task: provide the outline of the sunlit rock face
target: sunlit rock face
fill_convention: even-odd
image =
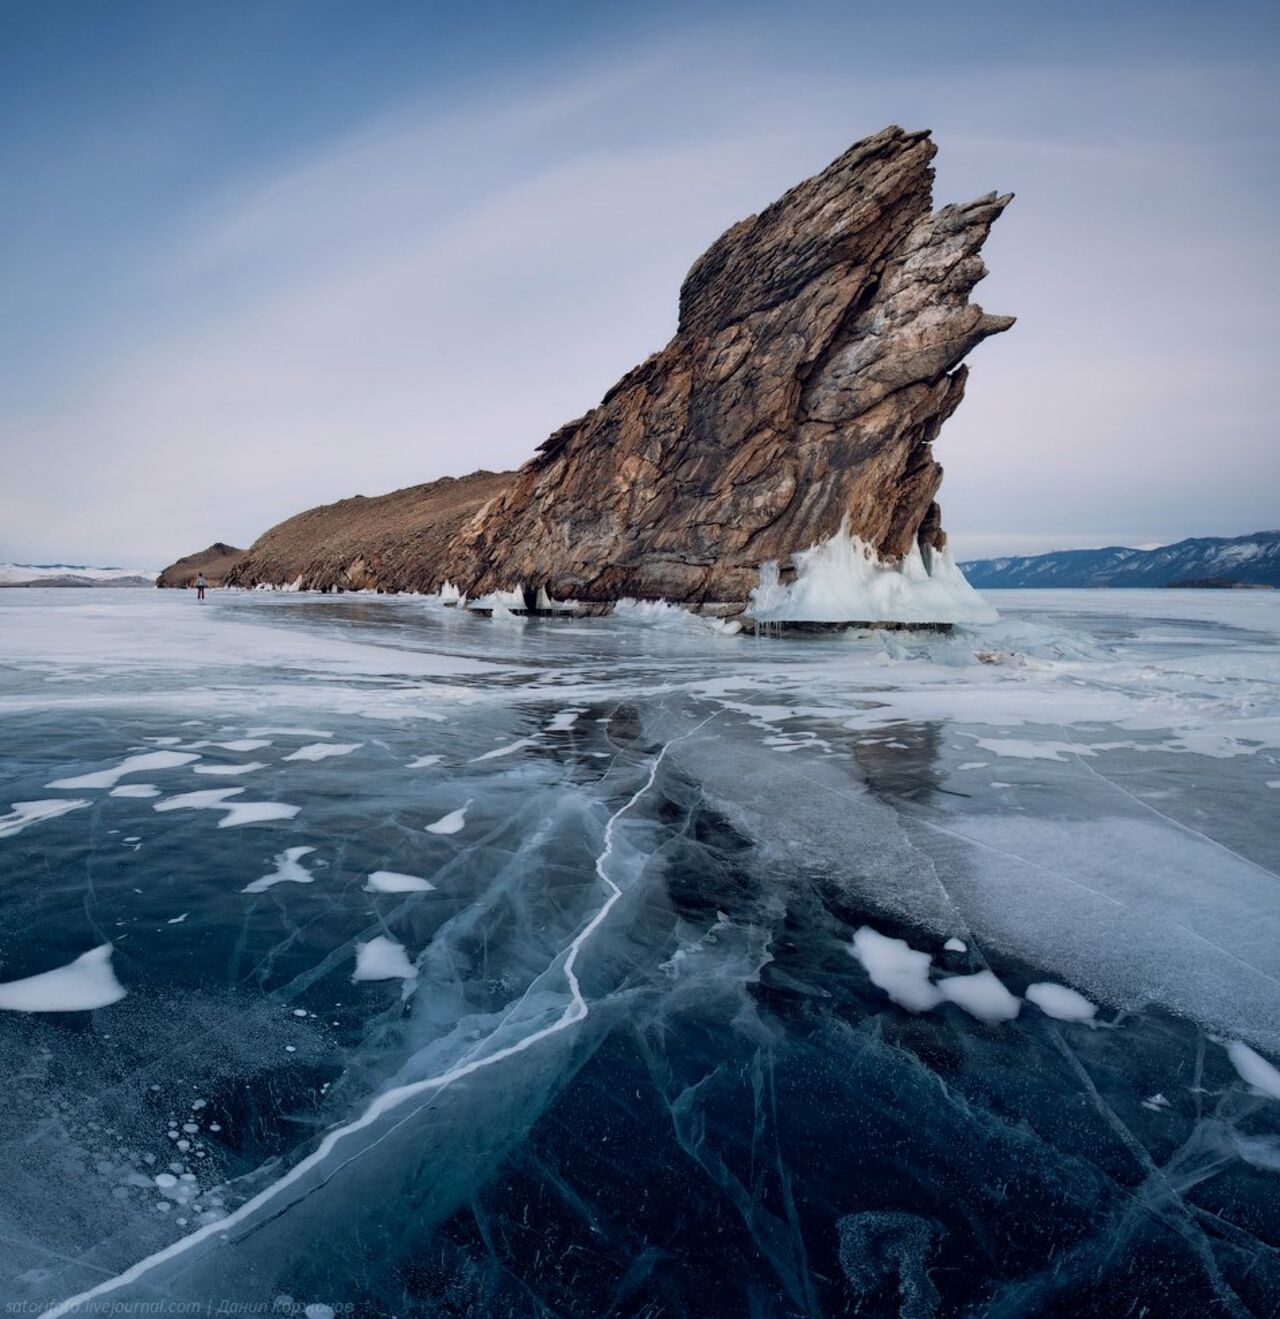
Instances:
[[[969,292],[986,271],[977,253],[1009,198],[992,195],[932,212],[932,141],[893,126],[857,144],[821,173],[797,186],[766,210],[733,226],[695,263],[681,291],[679,330],[669,345],[623,378],[596,409],[552,435],[505,493],[473,520],[459,544],[461,571],[479,591],[530,581],[586,601],[662,597],[690,603],[746,601],[764,561],[780,561],[835,534],[844,522],[883,558],[896,561],[918,545],[941,549],[944,539],[935,497],[942,475],[931,444],[964,395],[963,357],[982,339],[1013,324],[969,302]]]
[[[407,591],[438,588],[451,572],[453,538],[475,513],[509,484],[515,474],[480,471],[463,478],[451,477],[373,497],[358,495],[299,513],[265,532],[239,559],[228,577],[228,584],[241,587],[298,585],[299,589]]]
[[[230,575],[231,584],[333,589],[436,590],[447,577],[473,597],[517,587],[604,605],[626,597],[743,606],[763,565],[774,560],[787,580],[792,557],[845,529],[890,565],[945,544],[935,497],[942,475],[931,444],[964,395],[964,356],[984,338],[1011,326],[1011,318],[986,315],[968,296],[986,270],[977,254],[1009,197],[990,196],[932,211],[933,146],[927,134],[891,127],[853,146],[828,168],[728,231],[694,264],[681,291],[678,333],[666,347],[626,375],[594,410],[557,431],[519,472],[448,479],[370,499],[358,497],[299,514],[260,537]]]

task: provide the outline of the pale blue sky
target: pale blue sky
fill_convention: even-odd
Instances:
[[[553,428],[591,407],[620,374],[671,336],[682,275],[720,231],[888,122],[933,129],[939,146],[937,204],[999,189],[1018,193],[989,243],[981,303],[1020,322],[973,354],[970,396],[940,437],[944,519],[962,556],[1251,531],[1280,523],[1272,377],[1276,352],[1280,12],[1274,4],[433,4],[0,0],[0,559],[158,565],[218,538],[245,544],[274,521],[314,503],[522,461]]]

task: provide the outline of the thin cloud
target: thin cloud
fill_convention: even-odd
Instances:
[[[1275,473],[1261,326],[1272,304],[1274,239],[1265,210],[1243,182],[1252,148],[1197,120],[1204,105],[1227,106],[1232,69],[992,70],[850,78],[842,70],[779,70],[746,42],[727,61],[690,45],[649,47],[628,58],[584,61],[575,71],[449,106],[430,98],[384,112],[282,166],[226,182],[193,219],[188,207],[129,272],[137,295],[111,324],[112,346],[66,363],[55,393],[0,416],[8,482],[0,497],[1,557],[168,560],[217,538],[241,542],[308,504],[521,461],[556,426],[594,404],[617,376],[664,342],[674,328],[678,285],[693,260],[724,228],[886,121],[933,126],[940,146],[938,204],[1001,187],[1019,194],[990,241],[991,276],[977,295],[990,310],[1019,315],[1018,329],[976,353],[969,398],[939,440],[945,520],[964,555],[995,543],[1042,544],[1045,524],[1063,528],[1064,541],[1109,540],[1112,527],[1149,541],[1209,530],[1244,531],[1274,520],[1259,470]],[[1185,102],[1169,102],[1180,77]]]

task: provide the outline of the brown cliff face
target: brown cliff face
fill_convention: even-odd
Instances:
[[[986,315],[968,296],[986,271],[977,253],[1009,198],[994,195],[931,212],[933,142],[895,127],[858,143],[820,174],[798,185],[766,210],[731,227],[694,265],[681,289],[678,332],[670,343],[623,378],[590,413],[558,430],[519,472],[449,479],[367,500],[359,497],[297,515],[260,537],[229,574],[234,585],[299,583],[305,588],[435,590],[447,577],[471,595],[518,585],[588,602],[661,597],[690,604],[745,603],[763,561],[781,561],[835,533],[843,522],[890,561],[917,543],[940,548],[945,541],[935,497],[942,475],[931,444],[964,395],[964,357],[981,339],[1010,327],[1013,318]]]
[[[553,434],[500,499],[472,522],[459,542],[454,577],[478,592],[523,583],[587,601],[659,596],[691,603],[746,600],[762,560],[782,560],[837,531],[844,519],[887,560],[902,556],[916,540],[940,548],[944,539],[934,498],[942,475],[930,445],[964,394],[962,359],[981,339],[1010,327],[1013,318],[985,315],[967,296],[986,272],[977,252],[1009,198],[992,195],[930,213],[933,145],[926,135],[890,128],[860,143],[763,212],[734,226],[696,262],[681,290],[679,332],[667,347],[627,375],[591,413]]]

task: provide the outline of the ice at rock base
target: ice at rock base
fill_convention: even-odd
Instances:
[[[702,632],[730,636],[738,634],[742,625],[736,620],[725,620],[711,616],[696,614],[682,606],[663,600],[639,600],[624,597],[613,605],[612,616],[622,622],[666,630]]]
[[[917,543],[898,565],[882,563],[871,546],[849,532],[847,519],[831,538],[793,556],[798,576],[789,585],[780,582],[778,564],[772,561],[761,565],[759,585],[752,591],[748,613],[758,621],[949,623],[991,623],[998,615],[967,582],[949,551],[921,550]]]
[[[525,604],[524,588],[521,584],[507,590],[498,590],[481,596],[468,602],[469,607],[476,609],[487,609],[497,611],[523,609]]]

